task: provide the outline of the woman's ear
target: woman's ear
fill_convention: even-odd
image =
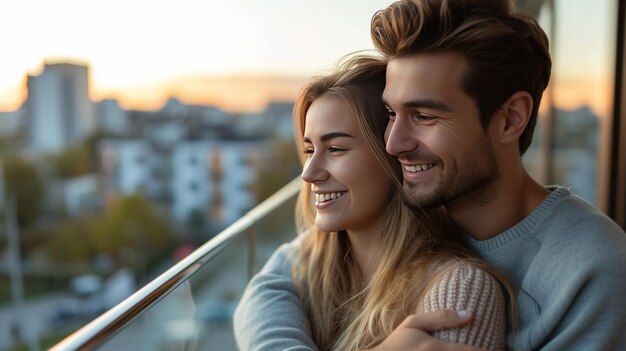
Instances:
[[[529,93],[524,91],[519,91],[510,96],[503,106],[499,113],[494,117],[500,120],[496,124],[498,129],[497,131],[499,142],[506,144],[513,143],[517,144],[520,136],[524,131],[529,121],[533,106],[533,100]]]

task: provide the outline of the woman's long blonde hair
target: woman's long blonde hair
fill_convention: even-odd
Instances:
[[[416,312],[424,293],[448,265],[441,263],[462,260],[467,261],[495,276],[507,289],[511,298],[513,293],[506,280],[494,269],[471,254],[456,231],[448,230],[440,210],[416,214],[403,204],[401,198],[402,177],[399,163],[385,151],[383,136],[388,121],[387,112],[381,100],[385,82],[386,62],[376,57],[357,55],[349,57],[330,74],[313,79],[302,91],[295,105],[294,124],[297,147],[304,163],[302,148],[306,114],[313,101],[325,95],[341,97],[350,107],[352,115],[344,118],[357,118],[363,134],[380,165],[390,176],[394,184],[386,210],[388,217],[384,232],[380,236],[379,249],[374,253],[375,271],[368,281],[363,280],[361,271],[350,253],[350,245],[346,231],[323,232],[314,227],[315,209],[312,203],[310,185],[303,184],[296,208],[296,221],[299,233],[307,233],[303,239],[293,266],[293,277],[309,317],[314,341],[321,350],[356,350],[370,348],[382,342],[405,317]]]

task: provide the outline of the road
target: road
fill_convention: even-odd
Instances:
[[[24,341],[29,332],[36,336],[46,334],[54,331],[48,323],[48,317],[61,306],[67,302],[69,295],[59,293],[50,295],[43,297],[26,301],[23,308],[23,316],[27,326],[31,329],[20,332]],[[0,306],[0,350],[6,350],[11,347],[14,341],[11,332],[11,325],[15,318],[15,309],[10,305]]]

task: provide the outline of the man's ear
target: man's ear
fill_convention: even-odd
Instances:
[[[497,124],[498,128],[497,132],[500,142],[506,144],[514,142],[517,143],[521,135],[525,129],[529,121],[533,107],[533,100],[529,93],[524,91],[519,91],[510,96],[503,106],[498,116],[495,117],[499,119]]]

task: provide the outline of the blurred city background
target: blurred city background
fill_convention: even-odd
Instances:
[[[374,12],[392,3],[384,0],[359,0],[300,2],[278,0],[269,2],[169,0],[151,1],[30,1],[6,2],[0,5],[0,30],[3,34],[0,85],[0,350],[44,350],[119,302],[193,251],[299,174],[300,169],[293,141],[291,116],[295,97],[309,77],[329,70],[341,56],[359,50],[372,50],[368,24]],[[542,103],[540,120],[525,162],[538,181],[565,185],[594,205],[604,208],[608,144],[614,100],[617,0],[571,0],[537,1],[524,1],[551,36],[554,67],[551,84]],[[183,285],[146,318],[157,321],[160,313],[188,313],[209,326],[211,334],[195,332],[184,325],[168,326],[179,339],[190,333],[203,349],[234,349],[230,327],[233,309],[248,278],[244,260],[246,242],[234,244],[198,276]],[[287,203],[258,229],[257,269],[279,243],[296,236],[292,226],[293,203]],[[151,338],[162,349],[168,349],[160,334]]]

